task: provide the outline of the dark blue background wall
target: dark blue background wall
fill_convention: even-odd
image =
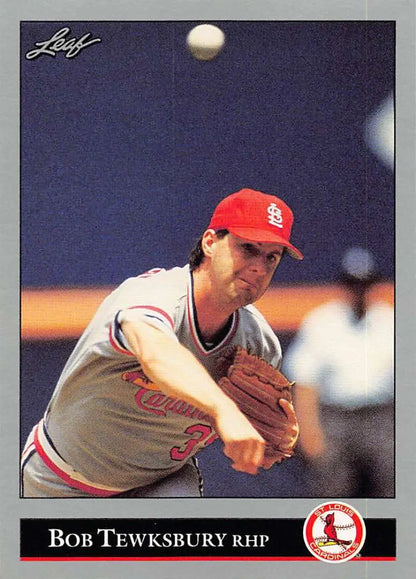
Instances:
[[[219,22],[228,40],[222,55],[210,62],[197,62],[185,49],[185,37],[195,22],[71,22],[71,37],[79,38],[88,32],[102,41],[84,49],[75,58],[67,59],[63,53],[27,61],[25,54],[68,23],[22,23],[22,280],[23,286],[112,284],[150,267],[185,263],[191,245],[207,225],[213,206],[225,195],[246,186],[278,194],[293,207],[296,218],[293,238],[307,256],[302,265],[288,260],[278,274],[282,282],[298,282],[332,278],[344,248],[352,244],[364,244],[374,251],[386,276],[393,276],[394,185],[392,172],[379,161],[364,143],[364,121],[394,88],[394,22]]]

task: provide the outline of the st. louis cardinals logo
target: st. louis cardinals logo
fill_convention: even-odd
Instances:
[[[283,221],[282,212],[277,206],[275,203],[271,203],[268,208],[267,210],[268,214],[268,220],[270,224],[276,226],[280,228],[283,228]]]
[[[365,541],[365,527],[363,519],[355,509],[347,504],[339,502],[329,502],[321,505],[312,511],[305,521],[303,534],[306,546],[313,555],[320,560],[331,563],[339,563],[347,561],[357,556]]]

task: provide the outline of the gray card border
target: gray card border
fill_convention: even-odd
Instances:
[[[2,138],[1,173],[0,252],[2,277],[0,294],[2,402],[2,452],[3,474],[1,481],[2,525],[0,550],[2,577],[29,577],[90,578],[125,577],[165,579],[172,577],[185,578],[196,575],[201,579],[227,575],[228,579],[273,577],[280,573],[294,578],[377,577],[408,576],[414,556],[414,523],[415,441],[413,351],[415,340],[414,308],[415,222],[415,7],[414,0],[313,0],[227,0],[187,0],[183,1],[157,0],[81,1],[1,1],[2,12],[1,31],[1,112]],[[396,365],[397,423],[397,498],[384,500],[366,499],[350,501],[364,517],[395,517],[398,523],[397,561],[384,563],[358,562],[336,565],[314,562],[243,562],[63,563],[19,562],[19,519],[35,517],[131,517],[131,505],[128,501],[94,500],[23,500],[18,498],[19,334],[19,22],[23,20],[197,20],[396,20],[397,48],[397,105],[396,252],[397,361]],[[146,500],[140,501],[140,516],[145,517],[276,517],[304,517],[321,501],[297,499],[212,499],[205,501],[189,499]]]

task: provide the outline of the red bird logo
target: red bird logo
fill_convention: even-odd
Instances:
[[[325,520],[324,532],[327,538],[327,542],[333,541],[340,545],[347,545],[351,544],[351,541],[347,541],[345,540],[339,539],[337,535],[337,531],[334,523],[335,517],[335,513],[328,513],[324,520]]]

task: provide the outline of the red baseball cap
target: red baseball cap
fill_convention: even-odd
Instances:
[[[217,206],[212,216],[208,229],[226,229],[232,234],[250,241],[264,243],[277,243],[287,248],[289,254],[296,259],[303,260],[303,254],[289,242],[293,219],[293,214],[290,208],[278,197],[250,189],[245,188],[224,198]]]

